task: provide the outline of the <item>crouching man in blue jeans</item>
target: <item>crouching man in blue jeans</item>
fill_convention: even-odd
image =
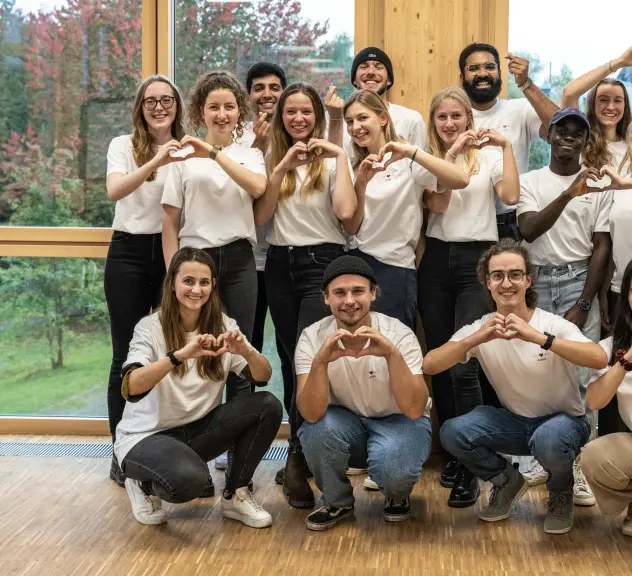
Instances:
[[[371,267],[359,257],[343,256],[333,261],[326,269],[323,280],[324,299],[333,314],[303,330],[297,345],[295,361],[298,384],[297,406],[305,420],[298,433],[305,457],[321,494],[320,507],[307,517],[306,526],[312,530],[326,530],[353,513],[354,502],[353,489],[346,475],[349,466],[365,466],[385,497],[384,519],[393,522],[406,520],[410,514],[409,496],[420,475],[431,448],[430,399],[422,373],[422,353],[415,334],[397,319],[371,311],[371,304],[376,298],[376,280]]]
[[[425,374],[437,374],[473,357],[477,358],[504,407],[479,406],[469,413],[445,422],[440,431],[442,445],[476,476],[493,484],[489,505],[478,515],[481,520],[492,522],[508,518],[511,507],[528,489],[527,480],[500,454],[533,455],[548,473],[547,488],[549,492],[548,511],[544,525],[545,533],[562,534],[571,530],[573,523],[573,464],[582,447],[589,440],[590,428],[580,394],[578,366],[598,368],[606,366],[608,359],[604,351],[582,334],[576,324],[536,307],[537,295],[532,288],[532,267],[527,250],[513,240],[503,239],[485,252],[479,261],[478,272],[480,281],[486,284],[496,307],[496,311],[459,330],[447,344],[428,353],[423,364]]]

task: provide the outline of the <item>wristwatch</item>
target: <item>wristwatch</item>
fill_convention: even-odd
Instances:
[[[578,307],[579,306],[582,311],[587,312],[591,309],[591,301],[581,298],[577,300]]]
[[[543,332],[545,333],[543,334],[547,336],[545,343],[540,346],[543,350],[549,350],[552,344],[555,337],[556,336],[547,332]]]
[[[181,366],[182,362],[176,358],[174,351],[175,350],[171,350],[167,352],[167,355],[171,362],[175,367]]]
[[[215,145],[213,145],[211,150],[209,153],[209,158],[212,160],[216,160],[217,154],[223,149],[219,146]]]

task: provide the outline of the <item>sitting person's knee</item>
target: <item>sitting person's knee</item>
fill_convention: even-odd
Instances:
[[[165,493],[162,497],[163,500],[172,503],[181,503],[188,502],[197,498],[202,494],[208,478],[209,472],[206,464],[200,461],[200,463],[186,462],[177,462],[175,465],[177,470],[167,482],[160,482]]]
[[[281,422],[283,415],[283,405],[275,395],[267,391],[260,391],[252,395],[257,397],[259,404],[265,414],[272,418],[278,419],[279,423]]]

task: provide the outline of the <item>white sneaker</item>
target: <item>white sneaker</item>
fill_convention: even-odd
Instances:
[[[157,525],[167,523],[167,517],[166,513],[162,508],[162,502],[160,498],[147,495],[142,489],[139,481],[127,478],[125,480],[125,487],[131,502],[133,515],[139,523],[147,525]]]
[[[526,472],[522,473],[530,487],[546,483],[549,477],[548,471],[547,473],[538,461],[533,457],[533,464],[529,466],[528,470]]]
[[[255,528],[262,528],[271,526],[272,522],[272,518],[270,514],[261,507],[255,500],[253,495],[246,486],[237,489],[231,499],[227,499],[222,496],[222,516],[240,521],[246,525]]]
[[[215,468],[218,470],[226,470],[228,466],[228,458],[227,451],[219,456],[215,459]]]
[[[369,470],[366,468],[356,468],[350,467],[349,469],[348,467],[346,474],[350,476],[366,474]]]
[[[364,481],[364,488],[368,490],[377,491],[379,491],[379,487],[376,482],[374,482],[370,477],[366,477]]]
[[[573,496],[573,504],[579,506],[590,506],[595,505],[596,500],[586,480],[578,462],[576,461],[573,465],[573,475],[574,479]]]

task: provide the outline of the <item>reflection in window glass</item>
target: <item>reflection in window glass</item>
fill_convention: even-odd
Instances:
[[[105,158],[110,138],[131,131],[131,102],[141,78],[141,0],[104,0],[100,2],[41,2],[34,0],[0,1],[0,156],[0,225],[59,226],[111,226],[114,205],[105,195]],[[40,202],[46,209],[32,210]]]

